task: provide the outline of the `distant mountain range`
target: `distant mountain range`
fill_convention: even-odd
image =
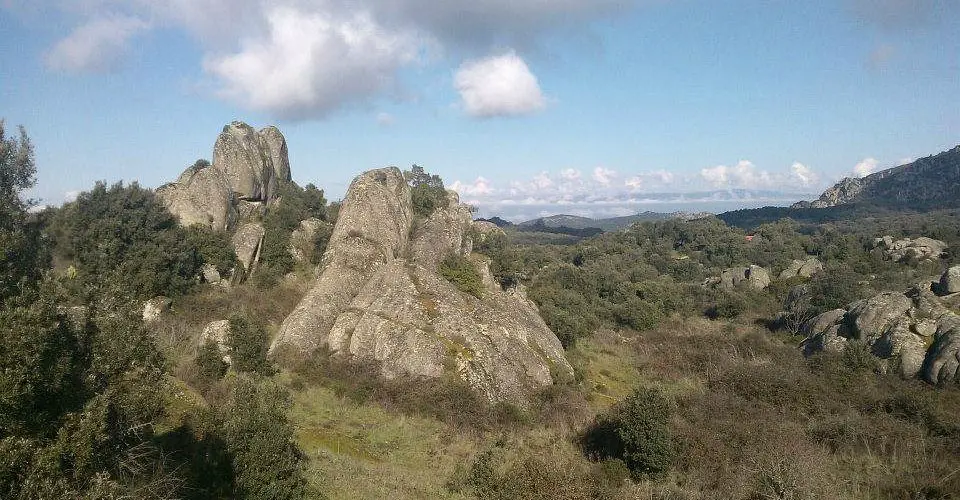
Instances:
[[[589,236],[597,233],[625,228],[637,222],[676,219],[692,220],[713,215],[704,211],[695,213],[683,212],[663,213],[647,211],[627,216],[600,219],[564,214],[543,217],[515,224],[498,217],[493,217],[489,219],[481,219],[495,224],[500,227],[514,227],[521,231],[533,231],[556,232],[580,236]]]
[[[919,159],[913,162],[866,176],[862,178],[846,178],[824,192],[818,199],[811,202],[805,201],[798,202],[791,207],[795,209],[814,208],[826,208],[852,204],[862,204],[888,208],[913,209],[925,209],[952,208],[960,206],[960,145],[950,150],[937,155]]]

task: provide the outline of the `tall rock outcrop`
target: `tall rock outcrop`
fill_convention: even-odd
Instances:
[[[267,127],[258,132],[244,122],[234,122],[224,127],[214,146],[212,166],[198,164],[190,167],[174,182],[157,189],[157,194],[166,207],[186,226],[197,224],[208,226],[216,230],[231,230],[244,213],[253,213],[257,206],[267,204],[275,199],[280,185],[291,180],[286,141],[280,131],[274,127]]]
[[[491,401],[506,401],[524,405],[531,393],[554,382],[554,376],[569,377],[573,372],[555,335],[547,328],[533,304],[515,293],[505,292],[488,279],[481,299],[465,293],[437,274],[439,264],[451,252],[469,256],[482,275],[489,275],[488,262],[469,254],[471,218],[468,207],[460,204],[452,194],[449,207],[436,210],[428,219],[415,223],[409,188],[398,168],[372,170],[357,177],[349,188],[320,267],[316,283],[282,325],[271,351],[291,349],[308,354],[324,346],[336,353],[379,362],[384,377],[406,375],[437,377],[452,371]]]

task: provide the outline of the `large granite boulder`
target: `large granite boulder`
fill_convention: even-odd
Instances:
[[[945,242],[926,237],[919,237],[915,239],[903,238],[905,239],[895,240],[890,235],[874,239],[873,248],[881,252],[884,258],[898,262],[910,257],[914,257],[919,260],[935,260],[941,258],[948,246]]]
[[[808,278],[823,270],[823,264],[815,257],[809,257],[804,260],[793,260],[791,264],[779,274],[778,278],[781,280],[785,280],[797,277]]]
[[[719,288],[725,290],[733,290],[739,287],[744,286],[751,289],[758,290],[766,289],[771,283],[769,273],[762,267],[754,265],[744,266],[724,269],[718,277],[709,278],[704,284],[706,286]]]
[[[220,352],[223,356],[223,360],[228,364],[232,363],[230,355],[229,339],[231,330],[229,320],[219,320],[208,323],[201,333],[198,339],[198,345],[201,346],[211,342],[216,344]]]
[[[938,292],[944,295],[958,293],[960,293],[960,266],[953,266],[946,270],[940,278]]]
[[[238,219],[236,201],[222,173],[210,167],[202,167],[192,166],[185,171],[176,182],[165,185],[156,190],[157,197],[171,213],[177,216],[183,226],[199,225],[220,231],[230,230]]]
[[[865,343],[886,368],[906,378],[921,375],[932,383],[953,378],[956,370],[951,360],[955,358],[960,347],[960,338],[953,339],[953,335],[960,334],[960,321],[953,311],[938,300],[928,282],[913,287],[903,293],[887,292],[850,304],[845,308],[827,312],[807,321],[801,328],[807,339],[801,344],[806,355],[821,351],[842,351],[852,342]]]
[[[177,180],[158,189],[157,194],[161,201],[180,221],[185,226],[200,224],[216,230],[232,230],[237,222],[263,213],[263,209],[276,199],[280,185],[291,180],[286,142],[279,130],[274,127],[268,127],[258,132],[244,122],[234,122],[224,127],[215,144],[212,165],[195,164],[184,171]]]
[[[270,352],[289,349],[307,354],[324,347],[342,355],[379,362],[383,377],[406,375],[436,377],[453,372],[491,401],[506,401],[525,406],[533,392],[573,373],[559,342],[540,317],[535,306],[520,295],[502,290],[489,279],[481,299],[461,291],[436,273],[438,263],[449,253],[468,255],[482,276],[489,275],[488,261],[469,255],[470,209],[452,199],[449,208],[437,210],[425,220],[414,223],[409,187],[398,168],[372,170],[357,177],[349,188],[320,267],[316,283],[282,325]]]

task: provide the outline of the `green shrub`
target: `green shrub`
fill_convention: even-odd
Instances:
[[[441,276],[454,285],[461,291],[477,298],[483,298],[483,284],[481,275],[471,261],[466,257],[456,253],[452,253],[445,258],[440,264],[438,270]]]
[[[404,176],[411,188],[411,198],[414,215],[421,218],[428,218],[436,209],[445,208],[450,204],[442,180],[438,175],[426,173],[421,166],[413,165],[410,171],[405,171]]]
[[[273,367],[267,359],[268,345],[268,336],[264,326],[251,321],[246,316],[239,314],[235,314],[229,320],[230,326],[227,344],[230,348],[232,367],[239,372],[253,372],[268,375],[273,373]]]
[[[231,389],[226,402],[219,412],[219,433],[232,460],[234,479],[234,498],[265,500],[279,500],[304,498],[306,490],[306,481],[303,474],[304,458],[294,441],[293,429],[287,418],[287,412],[291,404],[288,394],[284,388],[266,379],[258,381],[245,375],[239,375]]]
[[[592,426],[582,436],[581,443],[588,456],[596,460],[609,459],[620,459],[627,466],[635,477],[659,475],[669,470],[674,458],[674,450],[669,423],[672,413],[671,402],[657,389],[638,389],[632,394],[619,402],[606,413],[599,415]]]
[[[223,360],[223,356],[217,343],[213,341],[209,341],[200,346],[196,355],[195,362],[199,369],[200,375],[209,380],[218,380],[224,376],[230,366]]]

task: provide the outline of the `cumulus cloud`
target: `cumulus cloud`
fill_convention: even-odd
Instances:
[[[795,162],[791,167],[791,178],[799,183],[803,187],[808,187],[816,184],[820,177],[809,167],[799,162]]]
[[[210,57],[204,64],[205,69],[223,82],[222,96],[255,109],[272,112],[286,118],[302,118],[325,115],[345,104],[363,100],[392,86],[395,70],[416,58],[417,44],[414,36],[400,32],[386,32],[368,15],[360,13],[343,19],[327,13],[307,13],[294,8],[272,8],[268,15],[269,33],[266,38],[247,41],[241,51],[223,56]]]
[[[471,116],[484,118],[500,116],[512,116],[532,113],[543,109],[545,101],[537,79],[523,60],[514,51],[500,55],[464,62],[457,71],[454,77],[454,85],[461,98],[463,109]]]
[[[593,180],[598,183],[605,186],[609,185],[612,181],[618,175],[616,171],[608,168],[598,166],[594,169],[593,174]]]
[[[567,181],[574,181],[579,180],[581,176],[581,173],[578,169],[568,168],[561,170],[560,175],[561,178]]]
[[[402,69],[489,52],[492,47],[513,47],[521,51],[534,48],[544,36],[562,29],[570,33],[584,30],[593,21],[635,5],[646,0],[563,0],[541,1],[490,0],[284,0],[269,2],[262,0],[88,0],[69,2],[57,0],[6,0],[0,5],[29,6],[31,10],[57,10],[78,21],[79,27],[51,50],[47,60],[51,68],[73,71],[108,71],[119,66],[133,36],[152,28],[180,30],[197,42],[204,56],[201,65],[215,94],[245,107],[263,111],[280,118],[305,119],[322,118],[345,105],[366,102],[387,95],[397,95],[396,83]],[[464,76],[458,87],[464,98],[464,110],[478,117],[529,113],[543,108],[545,101],[538,82],[521,56],[511,52],[479,61],[468,61],[461,70],[481,61],[488,65]],[[122,12],[125,16],[109,16],[111,11]],[[150,19],[149,25],[138,19]]]
[[[463,197],[467,196],[474,197],[481,197],[488,196],[494,193],[494,189],[489,180],[481,176],[471,183],[464,183],[458,180],[453,183],[449,188],[452,189]]]
[[[856,177],[863,177],[869,175],[874,172],[877,168],[879,163],[877,159],[870,157],[872,158],[866,158],[854,166],[853,172]]]
[[[734,166],[721,165],[702,169],[700,173],[702,179],[715,188],[731,188],[764,189],[773,187],[775,183],[772,175],[768,171],[758,169],[751,161],[741,160]]]
[[[115,69],[129,50],[130,39],[148,29],[148,24],[140,18],[120,15],[111,15],[92,20],[74,29],[68,36],[61,40],[46,54],[45,61],[48,67],[54,70],[72,73],[94,73],[105,72]]]

